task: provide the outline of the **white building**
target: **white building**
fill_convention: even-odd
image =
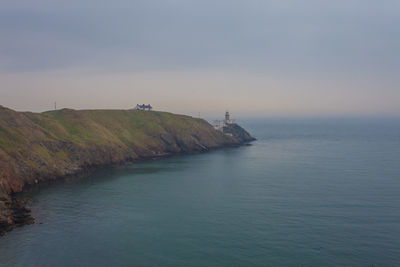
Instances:
[[[229,111],[226,111],[225,115],[225,119],[223,120],[215,120],[213,124],[213,125],[216,130],[223,131],[223,128],[227,126],[229,124],[234,124],[235,122],[235,120],[230,119],[230,116]]]

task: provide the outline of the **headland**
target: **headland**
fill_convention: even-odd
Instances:
[[[17,226],[34,223],[34,218],[30,215],[30,211],[21,200],[16,200],[15,195],[24,191],[33,186],[43,184],[73,176],[87,173],[96,168],[112,165],[130,163],[140,160],[164,157],[181,154],[205,152],[217,148],[239,146],[255,140],[249,133],[235,123],[225,124],[222,130],[217,130],[205,120],[188,116],[156,111],[130,110],[80,110],[64,109],[40,113],[24,112],[19,112],[0,106],[0,234],[10,230]]]

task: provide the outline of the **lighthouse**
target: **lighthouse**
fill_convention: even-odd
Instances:
[[[216,130],[223,131],[224,127],[227,127],[229,123],[230,124],[235,124],[235,120],[230,119],[230,115],[229,111],[226,111],[225,115],[225,119],[223,120],[215,120],[213,124],[213,125]]]
[[[225,116],[225,123],[230,123],[230,116],[229,111],[226,111]]]

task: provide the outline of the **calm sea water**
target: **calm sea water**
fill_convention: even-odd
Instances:
[[[372,266],[400,266],[400,120],[334,119],[282,120],[270,119],[241,122],[258,139],[252,146],[214,151],[210,153],[176,157],[99,171],[87,179],[70,181],[51,186],[32,194],[32,209],[37,221],[43,223],[16,229],[0,239],[0,266],[113,266],[117,265],[132,266]]]

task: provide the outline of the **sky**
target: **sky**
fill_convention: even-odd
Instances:
[[[290,116],[400,116],[400,0],[242,0],[115,0],[111,1],[99,0],[2,0],[0,7],[0,104],[17,110],[38,112],[53,109],[56,100],[58,108],[91,109],[101,108],[114,109],[128,109],[139,103],[151,103],[155,109],[192,115],[211,116],[223,115],[226,109],[237,117]]]

